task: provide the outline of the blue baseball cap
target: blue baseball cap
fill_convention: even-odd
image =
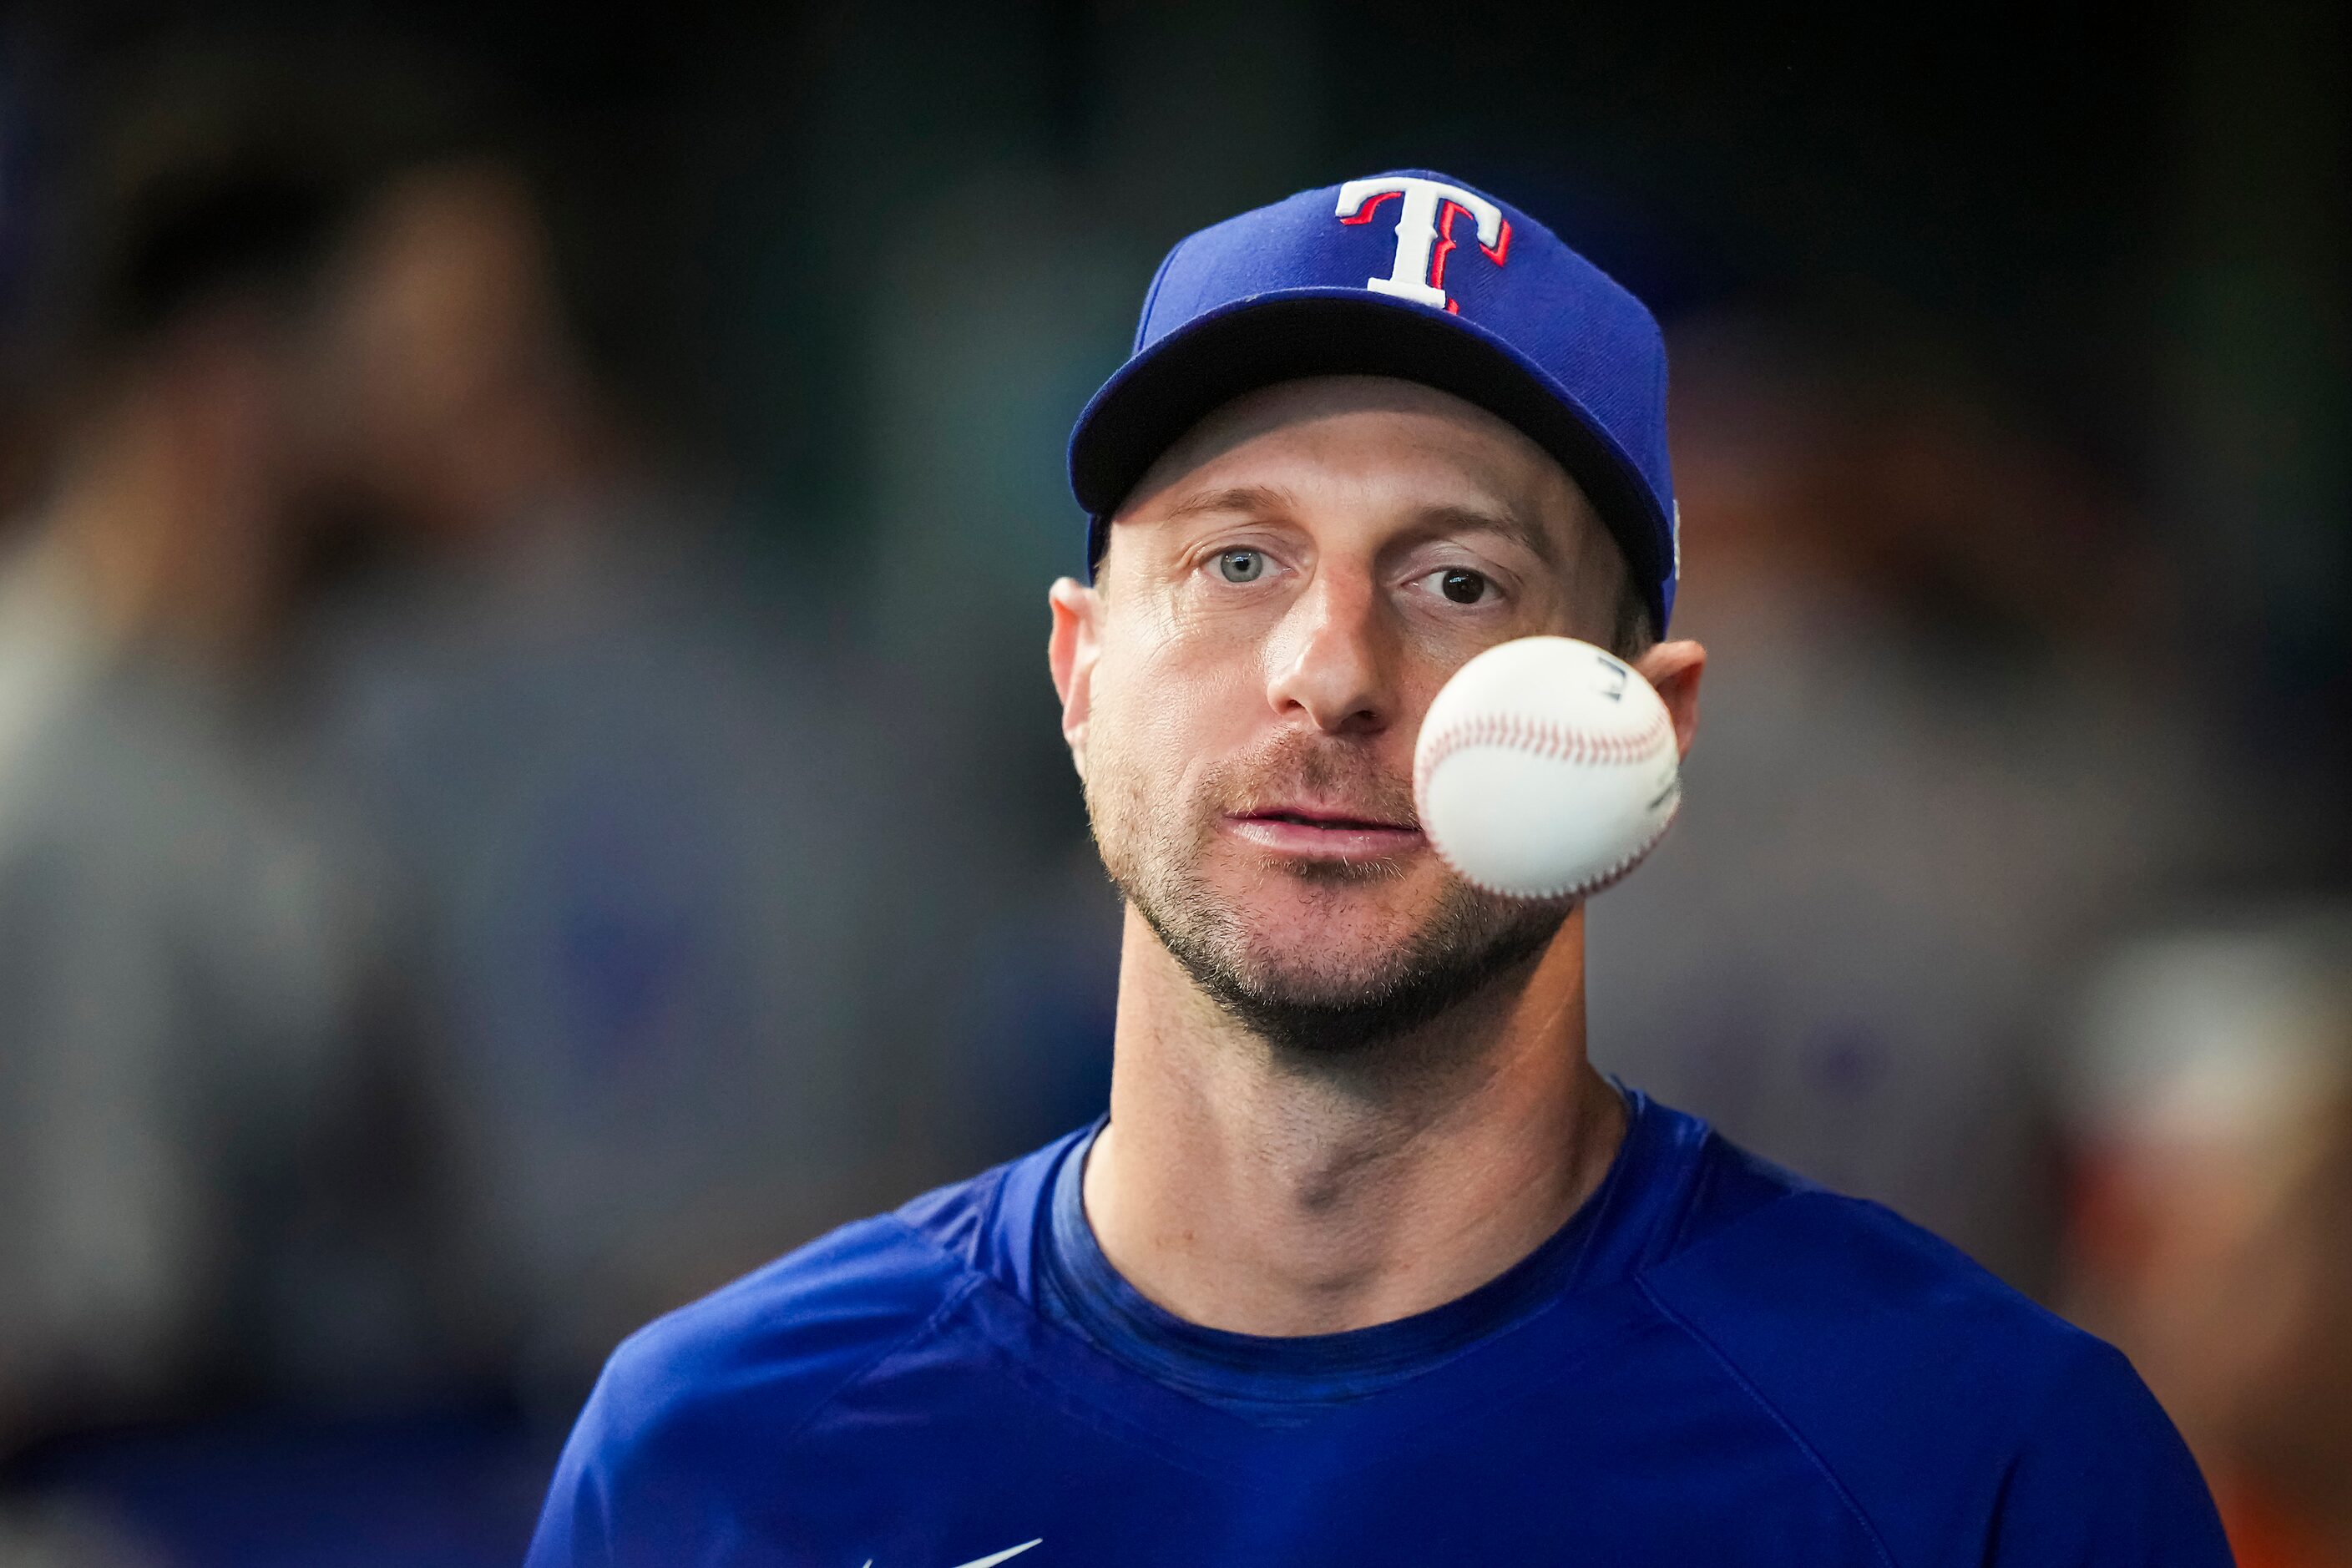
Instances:
[[[1665,353],[1657,323],[1640,301],[1528,216],[1443,174],[1413,169],[1304,192],[1192,234],[1170,251],[1147,293],[1131,355],[1088,402],[1071,436],[1068,458],[1073,491],[1090,518],[1088,571],[1101,558],[1111,516],[1153,462],[1198,421],[1232,398],[1288,378],[1351,374],[1390,375],[1446,390],[1504,418],[1549,452],[1585,492],[1621,546],[1662,634],[1671,613],[1678,569],[1677,529],[1665,434]]]

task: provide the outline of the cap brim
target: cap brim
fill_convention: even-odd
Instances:
[[[1640,470],[1570,392],[1493,334],[1462,318],[1361,289],[1307,289],[1254,296],[1202,315],[1129,361],[1098,391],[1081,415],[1069,445],[1073,492],[1091,518],[1089,569],[1101,552],[1110,518],[1154,462],[1201,419],[1234,397],[1279,382],[1318,374],[1377,374],[1417,382],[1459,396],[1505,419],[1553,456],[1583,491],[1620,544],[1658,626],[1665,622],[1661,593],[1665,522]]]

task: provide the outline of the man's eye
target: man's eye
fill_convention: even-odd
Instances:
[[[1482,574],[1466,569],[1455,568],[1437,573],[1439,591],[1450,601],[1465,605],[1479,603],[1488,595],[1492,586],[1490,581]]]
[[[1258,580],[1265,571],[1266,561],[1262,552],[1253,549],[1234,549],[1223,552],[1217,556],[1217,568],[1221,576],[1229,583],[1246,584]]]

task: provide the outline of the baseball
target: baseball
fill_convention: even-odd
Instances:
[[[1415,756],[1415,796],[1422,826],[1439,854],[1465,879],[1487,891],[1528,899],[1574,898],[1598,891],[1632,870],[1662,837],[1680,805],[1678,753],[1671,716],[1654,689],[1631,666],[1598,647],[1561,637],[1532,637],[1496,646],[1468,661],[1441,689],[1423,721]]]

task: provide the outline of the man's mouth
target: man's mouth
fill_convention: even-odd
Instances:
[[[1417,824],[1333,807],[1282,803],[1230,813],[1224,819],[1228,832],[1257,850],[1279,854],[1349,859],[1372,859],[1392,855],[1420,844],[1423,838]]]

